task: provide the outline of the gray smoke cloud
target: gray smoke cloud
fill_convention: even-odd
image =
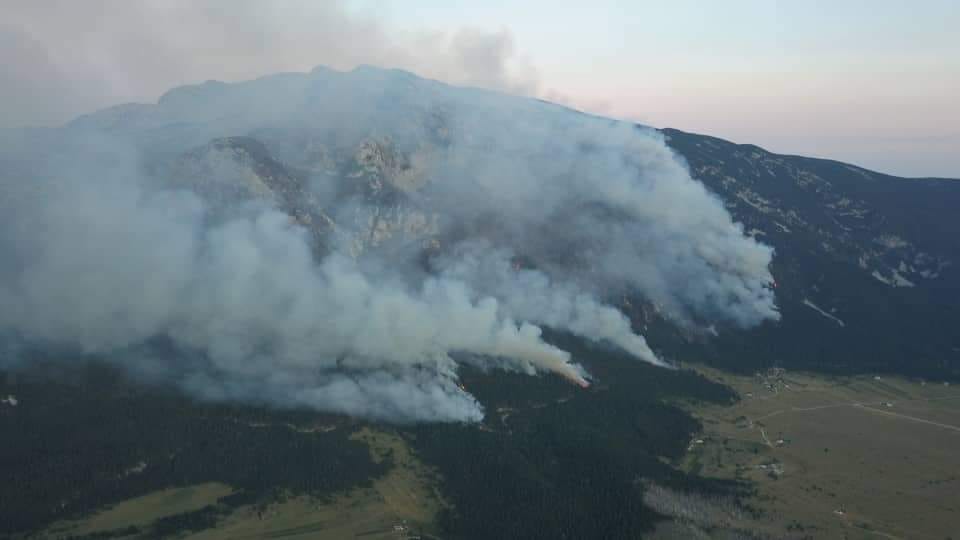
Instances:
[[[109,358],[140,376],[174,381],[199,397],[305,407],[395,421],[478,421],[483,407],[457,383],[458,361],[531,374],[552,373],[586,386],[590,377],[567,353],[541,338],[543,325],[623,349],[641,361],[665,365],[609,299],[626,294],[645,297],[680,325],[720,319],[743,327],[778,318],[768,268],[773,250],[744,236],[717,198],[696,182],[655,132],[573,112],[552,104],[473,89],[451,87],[402,72],[364,68],[345,73],[320,68],[229,85],[215,82],[172,90],[155,105],[127,105],[84,117],[59,130],[7,130],[0,141],[0,251],[0,332],[31,343],[65,345]],[[205,146],[211,139],[241,135],[260,138],[267,158],[233,146]],[[176,353],[143,352],[141,345],[161,335],[176,345]],[[287,168],[301,180],[283,180]]]
[[[267,3],[257,0],[146,0],[134,2],[119,0],[92,0],[80,3],[67,0],[4,1],[0,37],[0,127],[61,124],[75,116],[118,103],[152,101],[169,88],[209,80],[241,81],[269,73],[308,70],[319,63],[338,69],[351,69],[363,63],[402,68],[448,82],[530,95],[539,93],[538,74],[531,62],[517,49],[512,34],[506,29],[489,30],[469,27],[445,30],[396,31],[375,17],[351,9],[349,2],[300,0]]]

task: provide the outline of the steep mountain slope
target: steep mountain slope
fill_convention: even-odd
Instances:
[[[960,184],[946,180],[905,180],[830,161],[775,155],[758,148],[668,129],[661,132],[589,116],[547,103],[473,89],[455,88],[399,71],[364,67],[345,73],[319,68],[308,74],[280,74],[237,84],[210,82],[171,90],[154,105],[122,105],[79,118],[62,129],[4,134],[4,166],[9,172],[32,166],[17,158],[18,148],[70,146],[92,134],[134,146],[152,181],[193,191],[215,212],[207,220],[227,219],[249,207],[276,207],[307,232],[314,255],[343,252],[363,264],[372,249],[380,266],[408,265],[403,280],[452,270],[444,257],[453,252],[504,258],[466,280],[492,289],[477,292],[507,298],[488,277],[508,262],[515,277],[559,275],[569,282],[572,297],[594,296],[624,311],[660,357],[679,361],[702,360],[743,371],[774,364],[829,370],[886,370],[931,377],[957,377],[960,342],[954,331],[960,319],[960,244],[955,237]],[[676,158],[664,150],[659,136],[689,165],[691,175],[719,198],[745,234],[776,249],[771,267],[779,314],[773,311],[763,245],[726,241],[741,235],[713,205],[685,206],[685,196],[702,202],[701,187],[677,175]],[[641,338],[630,337],[638,356],[657,361]],[[550,308],[538,310],[539,324],[551,326]],[[624,193],[633,199],[618,208]]]
[[[688,161],[692,174],[718,196],[748,234],[776,248],[773,270],[782,320],[747,331],[728,326],[714,336],[679,328],[656,316],[654,308],[642,298],[631,298],[635,324],[647,327],[653,345],[666,356],[680,360],[699,359],[742,371],[775,364],[832,371],[887,371],[927,377],[957,377],[960,364],[960,339],[954,331],[960,321],[960,275],[955,261],[960,261],[960,244],[954,232],[960,229],[960,182],[942,179],[905,179],[884,175],[839,162],[773,154],[753,145],[739,145],[711,137],[664,129],[667,143]],[[312,159],[325,164],[325,171],[356,180],[344,188],[359,192],[378,212],[352,215],[351,230],[366,231],[352,239],[355,253],[391,240],[396,243],[417,242],[425,248],[440,244],[433,216],[405,205],[401,179],[416,185],[424,177],[390,139],[363,141],[352,154],[321,151],[317,159],[308,150],[290,155],[301,168],[299,187],[277,186],[271,171],[283,166],[258,141],[252,156],[258,174],[278,191],[291,215],[324,216],[312,229],[316,235],[334,221],[306,186]],[[213,146],[252,144],[253,139],[217,139]],[[280,168],[279,178],[297,175]]]
[[[773,154],[753,145],[739,145],[715,138],[666,128],[667,143],[688,161],[692,174],[722,198],[726,207],[748,232],[776,249],[773,266],[782,321],[749,331],[725,333],[698,352],[728,367],[747,367],[772,363],[827,370],[884,370],[922,376],[957,376],[960,372],[960,338],[956,331],[960,318],[960,240],[955,233],[960,229],[960,181],[941,179],[905,179],[885,175],[835,161]]]
[[[883,371],[926,377],[956,377],[960,372],[960,337],[954,332],[960,322],[960,242],[955,234],[960,228],[960,182],[943,179],[906,179],[884,175],[839,162],[773,154],[753,145],[738,145],[717,138],[664,129],[667,143],[688,161],[693,176],[722,198],[726,207],[749,234],[777,249],[773,267],[782,319],[748,331],[726,326],[713,335],[678,327],[663,318],[642,298],[631,298],[635,325],[646,326],[654,347],[668,357],[683,360],[697,359],[743,371],[773,365],[842,372]],[[403,173],[413,183],[423,181],[390,140],[365,140],[351,153],[334,158],[327,152],[322,154],[330,169],[356,181],[347,187],[361,191],[378,213],[352,216],[351,229],[367,231],[353,239],[354,253],[387,242],[417,242],[426,248],[440,244],[433,216],[407,206],[397,179]],[[308,188],[273,187],[286,197],[289,213],[325,216],[314,233],[333,223]],[[260,143],[253,161],[268,185],[275,185],[270,172],[281,166]],[[302,167],[305,154],[296,154]],[[282,178],[298,173],[280,172]]]
[[[713,325],[708,332],[679,327],[657,314],[657,308],[642,297],[628,297],[623,306],[639,329],[643,327],[656,351],[675,360],[699,359],[742,371],[775,364],[831,371],[887,371],[927,377],[957,377],[960,373],[960,338],[955,331],[960,321],[960,241],[955,234],[960,228],[960,182],[943,179],[904,179],[833,161],[773,154],[753,145],[739,145],[712,137],[664,128],[665,142],[688,162],[692,175],[718,196],[747,234],[776,249],[773,268],[782,320],[748,330]],[[257,155],[263,169],[283,164],[301,178],[297,197],[310,201],[316,198],[306,186],[311,173],[352,179],[342,189],[375,204],[349,215],[350,229],[363,231],[351,239],[354,254],[371,245],[416,245],[429,251],[447,240],[437,236],[436,216],[418,209],[403,195],[409,187],[423,185],[433,153],[448,143],[445,110],[418,106],[409,92],[430,83],[395,73],[364,68],[356,76],[369,77],[379,83],[397,76],[405,83],[376,100],[384,106],[380,113],[402,118],[409,131],[327,138],[305,128],[294,133],[277,129],[254,129],[252,135],[265,142]],[[309,212],[333,217],[338,210],[329,206]],[[189,92],[172,90],[167,101]],[[397,99],[395,107],[386,108],[387,99]],[[322,224],[332,224],[336,219],[324,218]],[[183,126],[164,126],[179,131]]]

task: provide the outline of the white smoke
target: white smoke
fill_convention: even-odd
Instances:
[[[507,107],[495,100],[480,100],[456,107],[450,145],[435,182],[428,191],[430,199],[451,210],[459,224],[477,224],[474,233],[489,236],[489,216],[499,216],[494,241],[516,253],[534,257],[547,275],[553,276],[553,291],[558,280],[597,296],[640,292],[681,324],[690,324],[697,317],[726,319],[744,327],[779,317],[769,285],[772,249],[745,237],[741,225],[734,223],[720,200],[692,178],[684,165],[652,130],[567,112],[549,106]]]
[[[106,353],[132,346],[158,335],[167,335],[182,346],[204,351],[208,363],[192,365],[171,359],[186,387],[206,397],[264,400],[392,419],[475,420],[482,416],[477,402],[454,386],[455,368],[447,353],[458,350],[509,359],[535,372],[579,373],[566,353],[542,341],[537,328],[502,317],[493,298],[474,299],[466,283],[431,278],[414,291],[387,279],[374,283],[349,259],[335,253],[318,264],[313,260],[302,229],[291,224],[287,216],[267,208],[214,226],[204,226],[201,202],[189,193],[164,191],[149,193],[139,183],[140,173],[125,151],[114,147],[86,147],[54,160],[70,159],[37,184],[4,175],[5,248],[22,248],[0,286],[0,328],[14,330],[29,341],[73,345],[88,353]],[[355,377],[324,373],[336,370],[356,373]]]
[[[308,74],[287,74],[234,85],[212,83],[170,91],[158,105],[125,106],[83,118],[61,130],[7,132],[0,144],[0,248],[0,334],[13,334],[30,343],[65,345],[108,356],[138,375],[171,379],[200,397],[300,406],[397,421],[477,421],[483,407],[457,384],[457,358],[531,374],[553,373],[585,386],[588,375],[566,352],[542,340],[540,324],[619,347],[640,360],[663,365],[626,317],[603,299],[627,293],[647,297],[682,325],[716,317],[744,326],[778,316],[769,287],[771,250],[745,237],[718,200],[693,179],[656,134],[531,100],[445,86],[401,73],[366,68],[343,74],[320,68]],[[313,173],[303,200],[315,200],[337,219],[321,256],[311,244],[310,231],[278,208],[276,198],[254,199],[215,212],[190,189],[208,181],[248,183],[250,171],[241,166],[194,170],[224,178],[179,178],[163,165],[213,137],[262,134],[271,153]],[[326,170],[353,161],[373,140],[402,163],[376,179],[376,189],[397,191],[389,202],[337,197],[338,189],[359,179]],[[412,230],[411,222],[433,223],[401,249],[372,246],[381,214]],[[178,352],[159,355],[137,350],[158,335],[175,342]],[[426,268],[417,264],[427,239],[442,246]],[[360,258],[343,238],[366,241]],[[535,262],[530,268],[512,263],[521,256]]]
[[[484,242],[466,242],[449,256],[438,262],[445,276],[471,283],[483,291],[503,299],[503,311],[531,322],[569,331],[576,335],[596,341],[604,341],[619,347],[636,358],[663,367],[667,365],[656,357],[644,338],[634,332],[627,317],[613,307],[601,304],[592,296],[571,283],[556,283],[544,272],[524,268],[512,263],[509,254]]]

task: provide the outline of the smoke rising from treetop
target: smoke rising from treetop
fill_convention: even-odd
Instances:
[[[60,131],[8,131],[0,143],[0,250],[7,255],[0,266],[0,331],[31,343],[67,346],[106,355],[138,375],[170,381],[201,397],[313,408],[396,421],[475,421],[483,417],[482,405],[457,385],[457,360],[532,374],[553,373],[582,384],[588,376],[565,352],[541,339],[541,325],[621,348],[641,361],[663,364],[623,314],[604,300],[626,294],[644,296],[680,325],[718,319],[746,327],[777,317],[768,268],[773,250],[752,240],[652,131],[580,114],[551,104],[479,90],[451,87],[402,72],[364,68],[345,73],[319,68],[310,73],[278,75],[231,85],[212,83],[172,90],[155,105],[122,106],[79,119]],[[295,200],[315,216],[330,216],[333,226],[287,215],[279,188],[268,188],[250,167],[251,156],[232,148],[203,154],[223,167],[175,167],[213,138],[252,135],[301,179]],[[250,186],[241,198],[212,200],[211,186]],[[172,341],[177,352],[160,354],[140,346],[159,335]]]

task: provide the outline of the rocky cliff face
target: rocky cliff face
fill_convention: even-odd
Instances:
[[[251,136],[216,138],[205,145],[185,152],[177,159],[169,177],[173,185],[190,189],[199,195],[214,208],[235,208],[238,204],[256,202],[277,207],[290,215],[292,221],[308,230],[318,253],[327,252],[330,242],[345,242],[349,253],[356,257],[371,248],[386,249],[389,245],[417,243],[428,247],[439,232],[436,214],[419,209],[405,195],[426,182],[425,173],[410,163],[411,157],[399,153],[389,140],[364,140],[353,151],[335,154],[323,146],[313,145],[310,153],[303,156],[301,164],[311,163],[311,167],[302,168],[277,161],[262,142]],[[322,198],[312,187],[312,175],[336,177],[336,191]]]

